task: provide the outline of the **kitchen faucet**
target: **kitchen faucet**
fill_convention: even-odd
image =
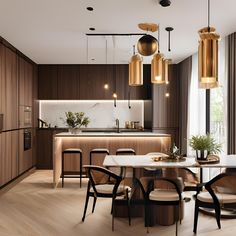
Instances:
[[[119,119],[117,117],[116,122],[117,133],[120,133],[119,123]]]

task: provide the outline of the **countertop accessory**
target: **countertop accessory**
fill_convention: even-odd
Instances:
[[[216,155],[211,154],[207,156],[206,160],[198,160],[196,161],[200,164],[210,164],[219,163],[220,161],[220,157]]]

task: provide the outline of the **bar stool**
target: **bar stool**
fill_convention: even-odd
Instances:
[[[62,170],[61,174],[62,182],[62,187],[64,187],[64,178],[76,178],[80,178],[80,187],[81,189],[82,177],[82,150],[78,148],[70,148],[63,150],[62,155]],[[77,173],[69,171],[66,171],[65,173],[64,168],[65,154],[79,154],[80,164],[80,168],[79,177],[78,177]]]
[[[90,165],[92,165],[92,162],[93,154],[102,154],[109,155],[109,150],[105,148],[95,148],[91,150],[90,153]]]
[[[134,149],[130,148],[120,148],[116,150],[116,155],[127,155],[125,154],[130,155],[136,155],[136,153]]]
[[[116,155],[136,155],[136,153],[134,149],[130,148],[120,148],[116,150]],[[131,177],[129,176],[135,177],[135,169],[133,168],[134,169],[130,168],[127,168],[125,175],[125,177]]]

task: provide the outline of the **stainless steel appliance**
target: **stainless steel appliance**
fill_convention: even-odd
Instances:
[[[31,130],[25,129],[24,132],[24,151],[31,149],[31,140],[32,136],[31,138],[32,134],[31,136]]]

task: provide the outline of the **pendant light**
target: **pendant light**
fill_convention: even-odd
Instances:
[[[210,26],[210,0],[208,0],[208,27],[203,28],[198,31],[200,37],[198,51],[198,62],[199,84],[199,88],[208,89],[218,87],[218,44],[220,37],[215,31],[215,28],[211,27]]]
[[[156,38],[149,34],[147,34],[143,36],[138,40],[137,47],[139,53],[144,56],[149,56],[155,53],[158,48],[158,43]],[[158,30],[158,25],[154,23],[141,23],[137,26],[142,30],[144,30],[148,32],[148,31],[155,32]]]
[[[139,86],[143,85],[143,70],[142,59],[139,54],[135,54],[135,44],[133,47],[133,55],[129,64],[129,86]]]
[[[168,86],[169,82],[168,70],[169,68],[169,61],[171,60],[167,59],[164,59],[163,62],[163,73],[165,84],[167,84]]]
[[[164,72],[163,63],[164,65],[164,55],[160,53],[160,29],[159,27],[158,34],[158,53],[154,55],[152,60],[151,63],[151,82],[155,84],[163,84],[165,83]]]
[[[168,33],[168,49],[169,53],[171,50],[170,43],[171,43],[170,34],[172,30],[173,32],[174,28],[172,27],[166,27],[165,29]]]

